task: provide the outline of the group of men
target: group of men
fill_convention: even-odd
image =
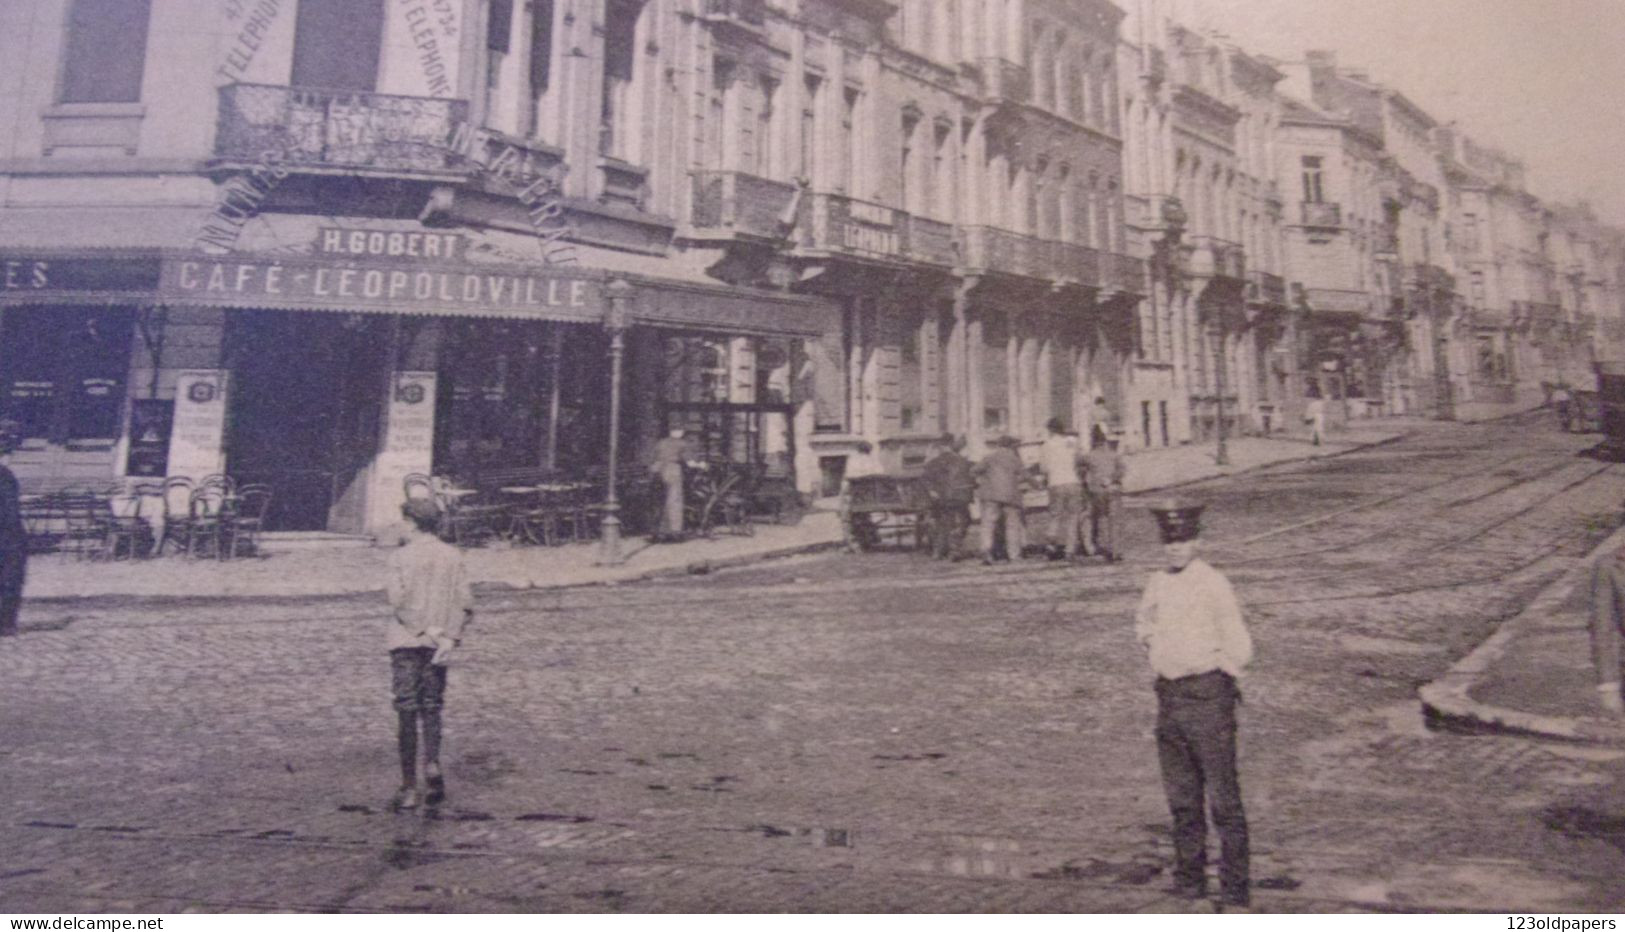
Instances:
[[[974,464],[963,456],[964,438],[945,434],[936,455],[925,464],[922,479],[931,503],[932,552],[939,560],[959,557],[970,521],[970,504],[978,502],[980,514],[980,558],[989,565],[996,560],[1001,533],[1005,560],[1020,561],[1028,543],[1024,499],[1033,471],[1021,460],[1016,439],[1001,436],[982,460]],[[1068,432],[1058,419],[1051,419],[1035,466],[1049,493],[1048,551],[1052,557],[1070,560],[1098,555],[1112,561],[1121,560],[1117,531],[1120,524],[1120,499],[1127,468],[1116,449],[1117,441],[1097,426],[1091,448],[1086,450],[1077,435]]]

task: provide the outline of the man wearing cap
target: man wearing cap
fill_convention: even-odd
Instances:
[[[1221,843],[1220,884],[1224,904],[1238,909],[1249,906],[1249,840],[1236,767],[1238,678],[1252,657],[1252,646],[1235,593],[1225,577],[1195,554],[1202,505],[1168,502],[1152,508],[1165,546],[1168,568],[1151,575],[1137,612],[1136,631],[1155,673],[1158,708],[1156,736],[1161,773],[1173,821],[1175,894],[1193,900],[1207,896],[1207,810],[1211,815]]]
[[[958,557],[969,522],[969,506],[974,497],[976,485],[971,464],[961,453],[965,445],[963,437],[946,434],[940,440],[940,452],[924,465],[922,480],[930,500],[933,556],[938,559],[954,559]]]
[[[1122,488],[1126,477],[1126,464],[1117,451],[1118,440],[1111,436],[1103,436],[1095,446],[1084,456],[1085,478],[1089,526],[1086,533],[1085,548],[1090,555],[1100,551],[1109,561],[1120,561],[1119,539]]]
[[[441,517],[439,506],[430,498],[409,498],[402,509],[411,526],[407,542],[389,556],[387,591],[394,615],[385,637],[391,660],[393,700],[398,716],[398,747],[402,784],[390,803],[393,810],[413,809],[418,805],[417,776],[418,729],[421,721],[425,780],[429,791],[422,801],[433,807],[445,800],[445,784],[440,765],[441,719],[448,663],[473,612],[472,593],[460,551],[440,539],[436,533]]]
[[[1048,492],[1051,545],[1059,548],[1063,557],[1068,560],[1076,559],[1083,505],[1083,488],[1079,473],[1080,453],[1077,437],[1067,431],[1059,418],[1050,418],[1046,426],[1048,434],[1040,448],[1040,467],[1044,473]]]
[[[983,564],[992,564],[998,526],[1002,522],[1004,526],[1006,556],[1013,562],[1021,560],[1025,542],[1025,534],[1022,479],[1024,467],[1016,449],[1018,442],[1007,435],[996,440],[994,448],[974,469],[978,481],[978,499],[980,504],[981,548]]]
[[[0,636],[14,636],[19,633],[18,618],[27,560],[27,536],[21,515],[19,482],[9,467],[10,455],[20,443],[21,427],[16,421],[0,421]]]

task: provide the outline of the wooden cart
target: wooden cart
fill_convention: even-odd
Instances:
[[[929,539],[928,518],[931,505],[922,480],[917,477],[883,476],[866,476],[850,480],[851,486],[850,520],[852,525],[852,538],[861,549],[869,550],[890,539],[901,544],[906,539],[917,549],[927,547]]]

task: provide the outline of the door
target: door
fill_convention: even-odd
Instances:
[[[300,87],[361,91],[375,91],[378,75],[383,23],[383,0],[301,0],[298,4],[291,84]]]
[[[373,394],[368,414],[358,387],[376,368],[377,347],[367,351],[366,343],[382,344],[370,319],[359,326],[343,315],[307,312],[235,311],[227,319],[227,360],[233,374],[227,440],[227,470],[239,484],[263,483],[271,487],[272,497],[266,525],[268,530],[307,531],[338,529],[332,525],[335,507],[355,484],[365,423],[373,424],[369,461],[376,450],[378,407],[382,402],[382,389]]]

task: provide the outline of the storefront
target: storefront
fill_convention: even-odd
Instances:
[[[624,267],[528,265],[471,258],[473,234],[434,232],[438,257],[407,257],[403,231],[368,230],[359,250],[326,251],[334,239],[318,229],[308,253],[207,255],[174,251],[0,255],[0,414],[23,423],[26,440],[15,466],[27,488],[48,488],[220,472],[273,487],[270,529],[367,533],[394,521],[407,473],[459,475],[526,467],[580,474],[606,467],[609,445],[608,284],[623,280],[625,353],[620,468],[633,469],[655,437],[679,423],[695,430],[708,455],[795,477],[797,417],[810,419],[804,343],[840,326],[837,314],[817,300],[632,271],[662,271],[660,258],[607,256]]]

